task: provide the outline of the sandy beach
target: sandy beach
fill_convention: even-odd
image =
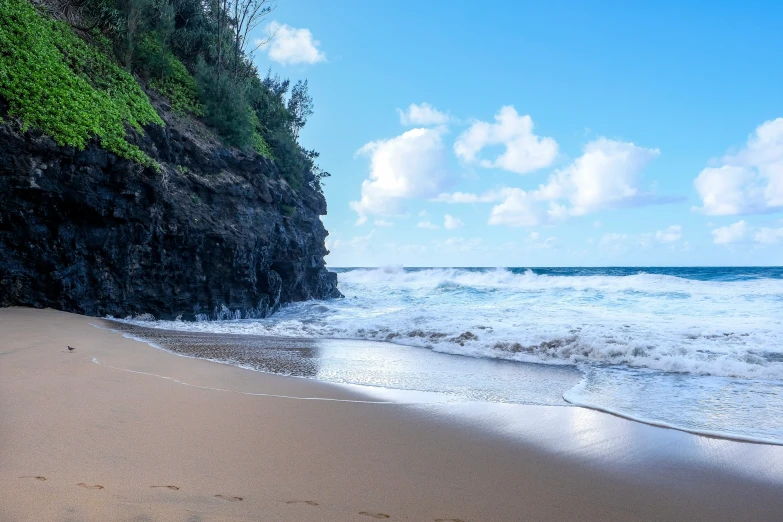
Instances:
[[[251,371],[203,360],[176,356],[103,328],[103,320],[48,310],[0,308],[0,521],[262,521],[366,521],[370,520],[453,521],[622,520],[782,520],[783,512],[783,447],[713,439],[641,424],[577,407],[448,405],[414,406],[389,402],[361,389]]]

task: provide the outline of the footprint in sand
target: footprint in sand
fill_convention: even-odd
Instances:
[[[358,514],[362,515],[377,519],[389,519],[390,515],[385,514],[381,513],[375,513],[363,511]]]
[[[47,479],[46,477],[42,476],[22,476],[18,477],[21,479],[30,478],[40,481],[46,481]]]
[[[97,484],[93,485],[89,485],[85,483],[80,483],[76,485],[91,490],[99,490],[104,489],[104,486]]]
[[[215,497],[216,498],[230,502],[236,502],[241,501],[244,499],[242,497],[230,496],[223,495],[217,494],[219,495],[214,495]]]
[[[296,504],[301,503],[306,504],[312,506],[318,506],[318,503],[314,501],[308,500],[292,500],[285,502],[288,504]]]
[[[150,486],[150,488],[163,488],[175,491],[181,489],[177,486],[169,485],[152,485],[154,486]]]

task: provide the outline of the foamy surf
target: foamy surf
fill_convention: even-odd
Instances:
[[[340,287],[346,299],[294,303],[267,319],[240,319],[235,311],[220,308],[213,315],[227,320],[205,320],[193,323],[177,321],[129,321],[146,326],[175,330],[298,338],[372,340],[428,349],[437,352],[477,358],[576,366],[586,371],[587,385],[570,389],[565,397],[571,402],[696,431],[730,433],[767,440],[783,440],[783,421],[766,425],[751,421],[754,414],[783,419],[783,411],[777,412],[783,400],[783,270],[775,268],[571,269],[384,269],[339,269]],[[622,397],[638,396],[637,385],[655,389],[655,400],[630,402]],[[686,397],[673,415],[674,393]],[[724,379],[726,386],[707,386],[709,379]],[[683,376],[675,383],[670,376]]]
[[[267,335],[287,337],[365,339],[422,347],[453,354],[555,364],[607,364],[706,375],[759,379],[783,379],[783,327],[779,318],[783,316],[783,279],[763,277],[728,280],[690,279],[667,274],[634,273],[629,275],[546,275],[527,270],[489,269],[407,269],[350,269],[340,273],[340,289],[347,299],[296,303],[265,320],[237,320],[235,310],[218,310],[215,316],[233,319],[192,323],[160,321],[145,324],[161,328],[205,332]]]

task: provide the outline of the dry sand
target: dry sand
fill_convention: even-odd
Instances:
[[[60,312],[13,308],[0,310],[0,521],[189,521],[227,520],[278,521],[362,521],[379,520],[444,521],[623,520],[783,520],[783,448],[711,439],[643,425],[585,409],[565,407],[507,407],[470,418],[470,407],[420,408],[402,405],[355,402],[375,399],[346,387],[255,372],[206,361],[179,357],[95,326],[100,320]],[[507,422],[492,429],[490,419],[507,416]],[[260,394],[340,400],[300,400]]]

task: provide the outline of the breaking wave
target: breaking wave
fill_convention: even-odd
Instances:
[[[574,269],[384,269],[339,269],[339,287],[346,299],[295,303],[266,319],[238,319],[235,311],[225,309],[225,320],[188,323],[177,321],[145,321],[144,325],[177,330],[294,337],[368,339],[421,347],[451,354],[553,364],[605,365],[747,379],[783,380],[783,274],[781,269],[711,268],[635,269],[628,268]]]

